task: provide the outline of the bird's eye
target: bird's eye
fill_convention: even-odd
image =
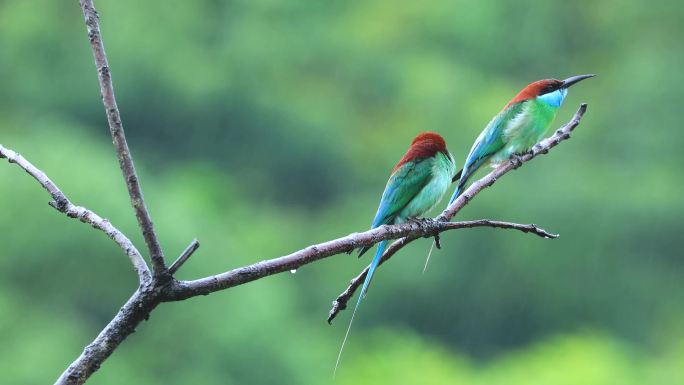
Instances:
[[[559,89],[559,86],[555,84],[550,84],[548,85],[547,85],[543,88],[541,93],[542,95],[556,91]]]

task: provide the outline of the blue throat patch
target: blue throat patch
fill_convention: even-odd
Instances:
[[[564,100],[567,94],[567,88],[563,88],[537,97],[537,99],[553,107],[560,107]]]

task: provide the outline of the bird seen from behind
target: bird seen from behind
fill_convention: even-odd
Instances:
[[[400,224],[419,217],[433,208],[439,203],[448,189],[456,170],[454,159],[447,149],[445,141],[439,134],[432,132],[424,132],[415,137],[406,153],[393,170],[386,185],[374,219],[371,226],[371,230],[382,225]],[[336,370],[356,312],[362,300],[365,296],[375,271],[386,248],[388,241],[384,240],[378,243],[378,247],[370,266],[348,326],[335,366]],[[372,247],[368,246],[360,250],[359,257]]]

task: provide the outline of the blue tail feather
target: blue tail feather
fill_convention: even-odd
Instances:
[[[450,205],[455,200],[459,197],[462,192],[462,187],[459,182],[459,184],[450,199],[449,204]]]
[[[449,202],[449,206],[455,200],[463,193],[465,185],[471,177],[489,157],[490,156],[484,157],[477,158],[473,161],[469,158],[463,168],[459,179],[457,185],[457,187]]]
[[[374,258],[371,263],[366,277],[352,314],[348,327],[339,352],[336,363],[333,376],[334,376],[338,367],[343,349],[347,340],[356,312],[362,300],[365,296],[367,292],[370,282],[373,276],[375,270],[378,265],[385,250],[387,246],[388,240],[384,240],[378,243],[378,248]]]
[[[359,299],[356,306],[360,303],[362,297],[365,297],[369,285],[375,270],[378,265],[383,254],[386,248],[388,241],[384,240],[378,243],[378,248],[376,253],[371,263],[365,280],[360,293]]]

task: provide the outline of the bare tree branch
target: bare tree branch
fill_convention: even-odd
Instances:
[[[61,375],[54,385],[70,385],[83,384],[92,375],[120,344],[124,340],[128,337],[143,320],[148,318],[150,313],[159,303],[158,291],[151,290],[149,285],[138,289],[129,299],[110,322],[90,344],[85,348],[81,354]]]
[[[438,216],[434,220],[439,221],[449,221],[476,195],[493,184],[503,175],[542,154],[547,154],[549,150],[556,146],[562,141],[570,138],[570,134],[579,124],[587,108],[587,103],[582,103],[570,121],[560,128],[550,137],[536,144],[530,152],[518,158],[505,162],[485,176],[472,184],[469,188]],[[332,307],[329,313],[328,322],[331,323],[338,313],[346,308],[348,300],[350,299],[366,277],[369,267],[367,266],[360,274],[351,280],[350,284],[332,303]],[[397,240],[388,247],[380,261],[381,265],[398,251],[418,237],[412,235]]]
[[[194,239],[175,261],[171,265],[168,270],[171,275],[175,274],[175,273],[192,255],[200,246],[198,239]]]
[[[14,163],[25,171],[40,183],[40,184],[51,196],[53,200],[49,204],[60,212],[65,214],[69,217],[78,219],[82,222],[86,223],[97,229],[102,231],[118,245],[129,257],[139,278],[139,281],[142,285],[150,280],[150,271],[142,256],[137,249],[125,235],[111,224],[108,220],[101,217],[92,211],[86,208],[74,205],[48,176],[19,154],[0,145],[0,158],[6,158],[9,163]]]
[[[446,222],[428,221],[420,223],[407,223],[399,225],[386,225],[361,233],[356,233],[330,241],[310,246],[285,256],[260,262],[216,275],[192,281],[180,281],[169,291],[167,300],[180,300],[200,295],[206,295],[213,292],[244,284],[270,275],[292,270],[321,259],[342,253],[348,253],[359,247],[370,246],[383,240],[409,236],[417,238],[424,237],[432,237],[442,232],[457,229],[477,227],[493,227],[514,229],[535,234],[547,238],[554,238],[558,236],[550,233],[533,225],[524,225],[505,222],[485,220],[464,222]]]
[[[288,255],[239,268],[220,274],[192,281],[178,281],[174,279],[160,281],[154,276],[150,284],[141,286],[97,337],[65,371],[55,384],[82,384],[92,375],[111,354],[161,302],[179,301],[196,296],[203,295],[240,285],[278,273],[288,271],[330,256],[352,251],[357,248],[372,245],[383,240],[404,237],[392,244],[385,257],[387,257],[405,245],[420,237],[431,237],[449,230],[482,226],[515,229],[547,238],[557,237],[533,225],[525,225],[496,221],[485,220],[461,222],[447,222],[453,215],[480,191],[493,183],[501,175],[520,165],[511,165],[505,164],[475,183],[466,192],[465,197],[457,200],[436,220],[407,223],[401,225],[385,226],[311,246]],[[521,163],[525,162],[540,153],[544,153],[568,137],[570,132],[578,123],[587,106],[582,105],[572,121],[560,130],[551,138],[544,141],[530,154],[522,158]],[[341,310],[356,289],[354,282],[360,282],[365,276],[365,272],[355,278],[351,287],[341,295],[337,311]],[[331,312],[331,320],[335,315]],[[176,268],[182,263],[178,262]]]
[[[239,268],[217,275],[193,281],[180,281],[172,280],[161,286],[151,284],[140,287],[120,310],[114,318],[84,350],[78,358],[65,370],[56,383],[60,385],[83,384],[101,365],[127,336],[133,333],[138,325],[144,320],[148,318],[151,311],[162,302],[179,301],[240,285],[275,274],[291,270],[327,257],[351,251],[359,247],[371,245],[386,239],[394,239],[405,236],[419,237],[432,237],[442,232],[451,230],[476,227],[485,227],[508,228],[530,233],[546,238],[554,238],[558,236],[533,225],[526,225],[490,220],[461,222],[446,222],[428,221],[421,223],[407,223],[399,225],[384,226],[361,233],[356,233],[330,241],[308,247],[288,255]],[[192,244],[187,250],[192,250]]]
[[[100,34],[98,17],[91,0],[80,0],[98,72],[102,95],[111,133],[133,206],[151,256],[154,273],[150,280],[145,280],[110,322],[58,379],[56,384],[83,384],[136,328],[162,302],[179,301],[240,285],[278,273],[288,271],[327,257],[346,252],[384,240],[401,238],[390,246],[382,258],[387,259],[405,245],[421,237],[434,237],[445,231],[473,227],[490,227],[514,229],[547,238],[558,237],[535,226],[488,220],[457,222],[448,221],[478,193],[495,182],[497,178],[539,154],[544,153],[569,137],[570,132],[577,126],[587,106],[583,103],[572,121],[558,131],[550,138],[539,143],[531,153],[524,156],[516,162],[506,163],[475,183],[458,199],[436,219],[391,226],[385,226],[311,246],[285,256],[260,262],[208,277],[189,281],[178,281],[172,275],[193,253],[199,245],[195,240],[168,269],[148,212],[145,206],[133,163],[125,138],[121,120],[114,96],[110,72]],[[36,169],[32,172],[22,166],[52,194],[55,201],[54,207],[66,213],[71,204],[46,176]],[[333,309],[330,320],[344,307],[365,275],[365,270],[338,299],[337,310]],[[107,221],[84,209],[87,213],[82,215],[86,222],[111,226]],[[123,235],[117,232],[117,243],[124,239],[130,243]],[[137,251],[135,261],[144,261]]]
[[[539,236],[543,238],[550,238],[554,239],[560,236],[556,234],[549,233],[545,230],[540,228],[534,224],[526,224],[528,225],[482,219],[480,220],[457,222],[434,222],[437,223],[442,223],[454,225],[455,226],[445,226],[449,228],[463,228],[488,227],[506,229],[513,229],[518,230],[524,233],[531,233]],[[340,311],[346,309],[347,304],[354,294],[356,290],[363,282],[368,270],[367,266],[360,274],[352,279],[346,290],[339,295],[333,303],[333,306],[330,311],[327,321],[331,324],[333,319],[337,316]],[[421,237],[413,234],[400,239],[397,244],[405,245]],[[388,259],[384,258],[383,262]]]
[[[81,354],[61,375],[55,384],[83,384],[114,351],[127,336],[133,333],[136,327],[144,320],[148,319],[149,315],[159,304],[163,297],[162,289],[151,284],[140,287],[123,306],[112,320],[100,333],[93,342],[86,346]],[[169,273],[173,274],[200,246],[199,242],[195,239],[169,268]]]
[[[119,162],[128,190],[131,203],[133,207],[144,238],[149,251],[155,275],[167,275],[163,252],[155,232],[151,217],[145,204],[131,154],[127,144],[119,111],[115,98],[111,75],[100,32],[99,17],[93,5],[92,0],[79,0],[84,15],[90,41],[98,73],[102,99],[107,117],[111,134]]]

